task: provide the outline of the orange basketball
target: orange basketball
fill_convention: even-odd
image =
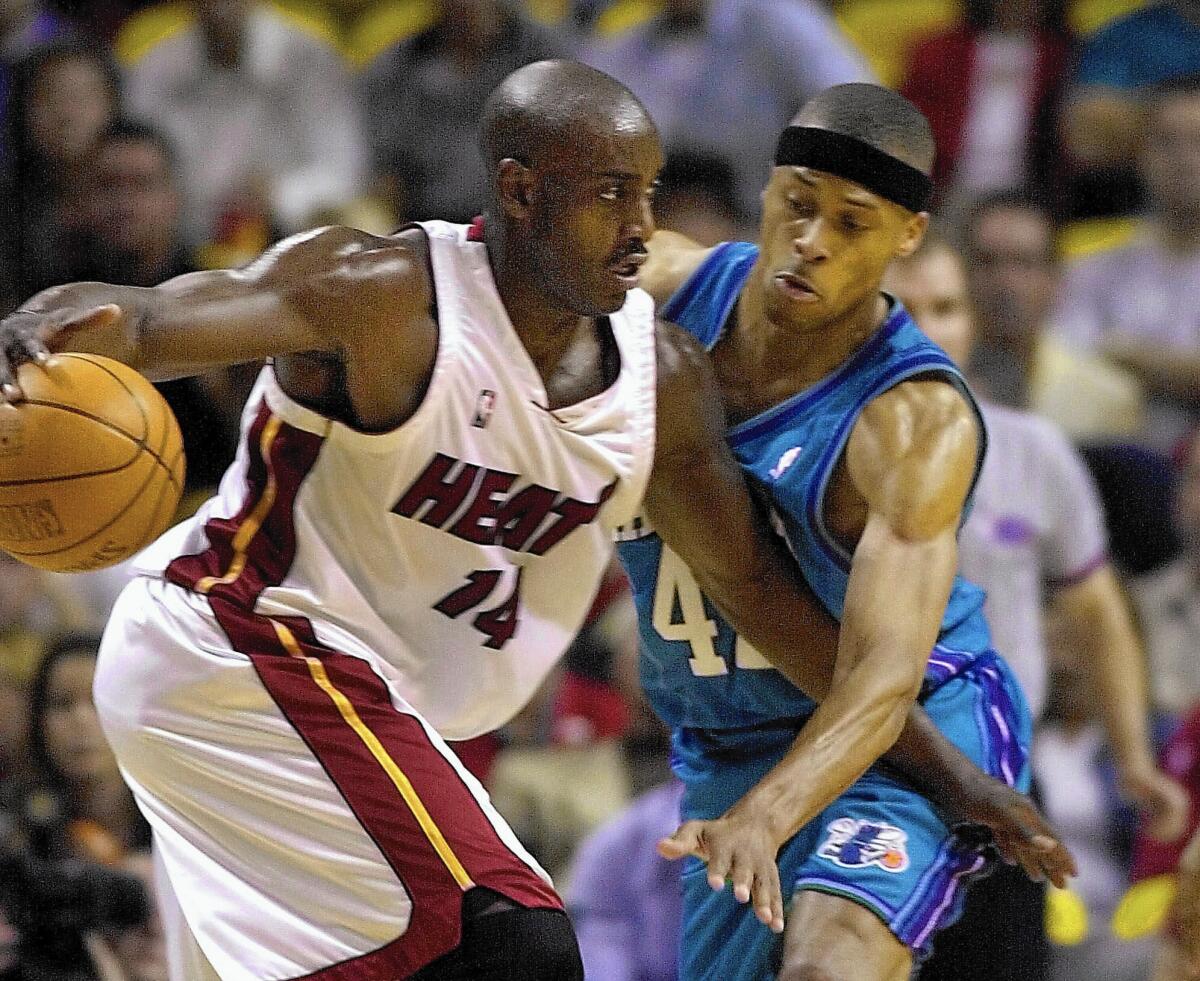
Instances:
[[[179,427],[166,402],[146,379],[129,367],[104,357],[66,352],[54,356],[45,368],[24,363],[18,370],[18,380],[26,400],[12,405],[0,404],[0,548],[27,564],[58,572],[77,572],[107,567],[125,559],[158,537],[174,516],[182,490],[185,464]]]

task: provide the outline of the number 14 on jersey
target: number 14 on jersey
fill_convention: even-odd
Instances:
[[[687,642],[690,646],[689,664],[694,675],[704,677],[728,674],[729,665],[716,651],[714,642],[719,633],[717,623],[709,617],[704,605],[703,595],[690,570],[674,552],[663,545],[653,600],[652,625],[663,640]],[[770,663],[739,635],[736,639],[734,663],[737,668],[755,670],[770,669]]]

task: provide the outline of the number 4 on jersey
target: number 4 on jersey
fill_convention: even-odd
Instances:
[[[652,623],[657,633],[665,640],[687,642],[691,647],[690,664],[693,674],[703,677],[728,674],[728,663],[716,652],[714,641],[718,634],[717,622],[708,617],[703,596],[690,570],[674,552],[664,546],[662,550],[652,609]],[[760,671],[771,667],[764,657],[739,635],[735,645],[735,667]],[[680,618],[674,618],[677,609]]]
[[[471,622],[474,628],[488,637],[483,646],[495,650],[501,649],[513,638],[520,621],[520,591],[523,568],[518,568],[512,590],[499,604],[477,613]],[[495,592],[503,576],[502,570],[477,570],[466,575],[467,583],[441,599],[433,608],[450,618],[457,618],[470,610],[479,606]]]

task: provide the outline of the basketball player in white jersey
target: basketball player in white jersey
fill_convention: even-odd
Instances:
[[[471,228],[430,221],[385,238],[333,227],[289,238],[243,270],[195,273],[147,290],[84,282],[45,291],[0,325],[0,382],[7,400],[19,399],[12,364],[69,348],[112,356],[158,379],[269,357],[245,411],[240,452],[213,500],[147,550],[111,618],[97,675],[96,702],[129,784],[154,830],[175,977],[563,981],[583,977],[576,944],[553,888],[439,737],[466,738],[504,724],[529,697],[581,625],[609,556],[612,533],[641,508],[748,639],[807,686],[828,683],[837,637],[760,521],[723,439],[724,418],[702,351],[678,329],[655,326],[649,296],[633,289],[652,226],[648,202],[663,157],[653,123],[629,92],[605,75],[569,62],[544,62],[514,72],[488,100],[482,131],[494,192],[486,223]],[[962,812],[1006,831],[1018,857],[1036,864],[1048,853],[1043,830],[1021,799],[922,740],[918,712],[908,763],[941,773]]]

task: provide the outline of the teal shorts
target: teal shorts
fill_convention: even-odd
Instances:
[[[785,899],[804,889],[840,896],[873,911],[919,961],[930,952],[933,935],[960,915],[966,882],[986,870],[992,854],[978,828],[950,828],[933,805],[882,766],[875,766],[783,847],[778,858]],[[1029,786],[1030,713],[1015,677],[1000,656],[990,652],[980,656],[922,700],[925,708],[940,730],[986,772],[1025,792]],[[690,858],[684,865],[680,981],[760,981],[771,978],[782,940],[757,920],[749,906],[736,903],[729,888],[717,893],[708,886],[705,864]],[[781,759],[796,737],[800,723],[740,730],[677,730],[673,740],[673,766],[685,785],[682,818],[719,818]]]

